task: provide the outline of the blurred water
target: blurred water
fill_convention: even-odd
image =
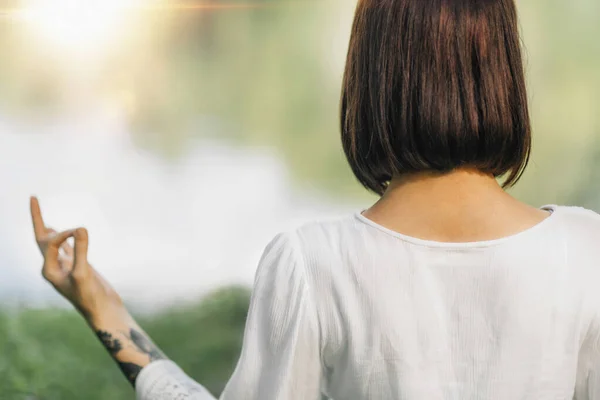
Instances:
[[[358,207],[338,204],[321,196],[295,190],[291,185],[285,164],[274,149],[257,149],[241,148],[216,140],[206,140],[190,143],[187,153],[176,162],[166,161],[149,153],[144,153],[132,143],[123,119],[117,116],[87,114],[36,124],[24,124],[0,119],[0,297],[4,305],[40,306],[65,304],[43,280],[40,274],[41,259],[33,239],[27,200],[31,193],[39,196],[47,224],[60,230],[82,225],[90,229],[90,258],[95,267],[111,282],[128,302],[139,308],[151,310],[194,299],[219,286],[232,283],[251,284],[263,248],[277,232],[290,229],[308,220],[353,212]],[[214,125],[201,123],[195,129],[214,130]]]

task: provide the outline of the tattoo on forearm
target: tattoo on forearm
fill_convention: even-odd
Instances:
[[[129,335],[132,341],[136,346],[140,352],[147,354],[150,358],[151,361],[162,359],[166,358],[164,354],[147,338],[147,336],[131,328]]]
[[[142,369],[142,366],[129,362],[124,362],[119,360],[118,355],[124,348],[124,344],[122,340],[115,338],[109,331],[98,330],[96,333],[99,339],[118,364],[123,373],[133,386],[137,378]],[[142,333],[134,329],[130,329],[128,333],[122,332],[126,342],[132,342],[127,348],[132,348],[139,352],[148,356],[151,361],[166,359],[165,355]]]
[[[96,333],[99,339],[107,350],[108,350],[110,354],[114,356],[122,349],[122,345],[119,339],[113,338],[112,334],[106,331],[99,330]]]
[[[135,387],[135,382],[138,376],[142,369],[143,368],[139,365],[132,363],[125,362],[121,362],[117,361],[118,364],[121,370],[131,384]]]

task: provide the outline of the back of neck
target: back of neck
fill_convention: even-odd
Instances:
[[[473,169],[459,169],[445,174],[433,173],[418,173],[395,178],[390,184],[387,191],[375,205],[364,212],[364,216],[381,225],[406,235],[428,240],[447,242],[470,242],[491,240],[511,235],[530,228],[548,217],[548,213],[521,203],[505,192],[493,176]]]

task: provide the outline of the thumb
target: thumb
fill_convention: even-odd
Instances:
[[[73,235],[74,239],[74,268],[87,264],[88,240],[88,231],[84,228],[78,228]]]

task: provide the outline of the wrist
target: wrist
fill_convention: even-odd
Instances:
[[[100,330],[128,330],[129,328],[137,326],[136,322],[125,307],[122,305],[112,305],[103,307],[99,307],[93,310],[79,310],[89,324],[95,331]]]

